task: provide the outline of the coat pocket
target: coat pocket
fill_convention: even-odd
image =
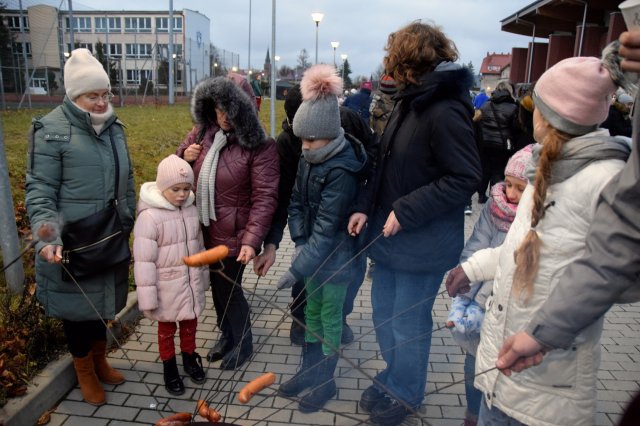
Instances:
[[[574,389],[577,384],[578,352],[577,347],[573,346],[567,350],[557,350],[551,351],[544,357],[544,361],[539,365],[528,369],[519,374],[522,381],[531,383],[543,387],[547,390],[554,389]]]

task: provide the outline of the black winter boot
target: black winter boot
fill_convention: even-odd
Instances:
[[[299,405],[299,410],[305,413],[314,412],[320,410],[328,401],[336,395],[337,391],[334,376],[335,369],[339,358],[337,354],[325,356],[318,370],[316,382],[312,391],[301,398]]]
[[[204,372],[200,355],[194,351],[191,355],[185,352],[181,352],[182,356],[183,367],[186,374],[188,374],[193,382],[197,384],[201,384],[205,382],[206,378],[205,372]]]
[[[233,343],[231,339],[226,335],[222,333],[218,341],[209,351],[207,355],[207,360],[212,363],[221,359],[228,353],[233,349]]]
[[[237,345],[223,357],[220,365],[220,369],[225,370],[235,370],[247,361],[253,353],[252,336],[251,332],[248,332],[242,340],[240,344]]]
[[[320,342],[314,343],[305,342],[302,348],[302,364],[298,372],[289,380],[281,384],[278,390],[278,394],[285,397],[292,397],[297,395],[305,389],[315,385],[317,373],[320,367],[320,363],[323,358],[321,344]]]
[[[163,362],[164,377],[165,387],[168,393],[175,395],[181,395],[185,393],[185,390],[183,382],[179,374],[176,361],[176,357],[175,356],[168,360]]]

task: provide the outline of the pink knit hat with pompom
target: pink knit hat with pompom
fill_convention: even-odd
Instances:
[[[293,131],[296,136],[302,139],[312,140],[319,139],[335,139],[340,133],[341,125],[338,100],[337,96],[341,94],[343,86],[341,78],[337,75],[336,70],[333,66],[322,64],[310,67],[304,74],[300,84],[303,101],[296,113],[293,122]]]
[[[573,57],[562,60],[544,72],[535,85],[533,96],[535,106],[546,120],[555,128],[571,135],[582,135],[593,131],[607,118],[612,97],[618,86],[627,86],[627,79],[620,69],[620,58],[618,54],[619,43],[613,42],[604,49],[602,59],[591,57]]]

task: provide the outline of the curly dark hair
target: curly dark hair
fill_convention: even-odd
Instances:
[[[447,38],[439,27],[418,21],[414,22],[389,35],[385,49],[387,53],[384,59],[384,65],[386,73],[392,76],[401,87],[411,84],[418,84],[419,77],[425,73],[432,72],[439,63],[445,61],[456,61],[458,57],[458,51],[453,41]]]

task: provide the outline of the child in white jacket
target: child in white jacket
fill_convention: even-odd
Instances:
[[[502,244],[513,221],[523,192],[528,182],[525,171],[531,159],[533,145],[528,145],[514,154],[509,160],[504,171],[505,180],[493,186],[490,191],[491,195],[474,226],[473,232],[461,254],[460,262],[464,262],[478,250],[498,246]],[[446,325],[451,331],[455,341],[460,345],[465,352],[464,372],[465,376],[465,391],[467,403],[464,426],[476,426],[483,394],[473,387],[476,351],[480,340],[480,330],[485,310],[485,302],[492,289],[491,281],[472,283],[470,292],[456,296],[453,300]]]
[[[161,161],[158,167],[156,181],[144,183],[141,187],[137,218],[134,229],[134,269],[139,308],[147,318],[158,321],[158,342],[160,357],[163,362],[165,388],[171,395],[180,395],[185,392],[184,385],[178,372],[175,353],[174,338],[178,322],[180,329],[180,345],[184,370],[196,384],[204,383],[205,377],[200,356],[195,352],[197,319],[205,307],[205,291],[209,286],[208,270],[204,267],[190,268],[183,263],[182,258],[205,250],[196,207],[192,204],[195,197],[192,191],[194,176],[190,164],[175,155],[171,155]]]
[[[568,349],[548,352],[540,365],[507,377],[494,368],[499,349],[506,338],[524,328],[536,310],[543,304],[569,264],[583,256],[586,248],[586,236],[593,218],[599,194],[612,177],[622,168],[630,152],[628,138],[610,137],[608,130],[597,128],[607,117],[610,99],[617,87],[626,83],[618,67],[617,51],[608,47],[602,60],[591,57],[568,58],[554,65],[541,76],[534,89],[534,138],[538,142],[534,148],[532,164],[536,166],[527,172],[530,183],[523,193],[516,216],[503,244],[496,248],[480,250],[451,272],[446,284],[450,294],[469,288],[467,283],[493,279],[493,291],[487,302],[480,343],[477,351],[475,385],[484,395],[478,424],[586,425],[594,423],[602,319],[582,331]]]

